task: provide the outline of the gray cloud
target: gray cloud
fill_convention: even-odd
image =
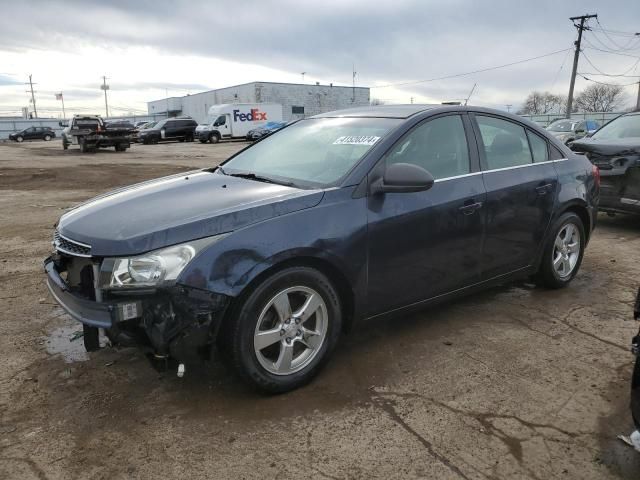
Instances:
[[[446,2],[398,0],[391,3],[329,0],[320,3],[289,0],[274,4],[256,0],[247,0],[230,4],[195,0],[188,2],[139,0],[135,2],[116,0],[108,3],[95,0],[72,0],[57,3],[55,8],[60,14],[52,15],[50,2],[15,2],[9,7],[10,13],[0,17],[0,49],[15,50],[30,48],[45,49],[74,43],[123,46],[149,46],[169,53],[194,54],[266,66],[292,72],[308,72],[309,77],[350,84],[352,64],[356,64],[359,84],[390,83],[437,77],[515,61],[572,46],[576,34],[567,17],[594,11],[600,13],[602,23],[617,30],[633,30],[640,15],[640,1],[621,0],[604,3],[594,0],[560,2],[547,0],[526,3],[500,0],[482,2],[455,0]],[[467,95],[474,82],[478,82],[477,96],[499,97],[506,102],[520,98],[532,89],[551,89],[564,57],[563,53],[521,65],[465,77],[402,87],[407,93],[444,99],[461,98]],[[170,86],[156,80],[123,86],[133,89],[171,88],[187,90],[206,89],[194,64],[193,84]],[[633,59],[593,53],[602,69],[621,70]],[[572,58],[568,58],[555,86],[565,88]],[[375,89],[371,96],[385,98],[385,89]]]

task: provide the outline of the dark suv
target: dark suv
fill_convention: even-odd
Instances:
[[[160,121],[151,128],[140,131],[138,135],[138,141],[143,144],[156,143],[163,141],[171,141],[176,140],[182,142],[186,141],[193,142],[195,135],[195,130],[198,125],[196,121],[189,117],[180,117],[176,118],[171,118]]]
[[[366,329],[368,319],[398,314],[517,278],[533,276],[539,284],[553,289],[568,285],[578,272],[595,220],[599,182],[598,169],[539,127],[519,117],[487,109],[458,106],[436,107],[410,105],[360,108],[327,113],[291,124],[235,154],[220,166],[122,188],[63,214],[54,232],[55,253],[45,261],[49,289],[58,303],[84,326],[87,349],[99,348],[98,328],[104,329],[114,344],[142,343],[158,360],[176,359],[183,364],[209,354],[215,342],[246,382],[269,392],[284,392],[308,382],[325,365],[343,330]]]
[[[21,142],[25,140],[42,140],[49,141],[56,136],[54,131],[49,127],[30,127],[25,129],[18,132],[13,133],[9,135],[9,139],[17,142]]]

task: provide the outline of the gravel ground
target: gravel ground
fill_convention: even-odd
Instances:
[[[628,345],[638,326],[631,320],[634,293],[640,284],[640,219],[601,216],[578,276],[568,289],[553,292],[524,284],[511,284],[403,318],[373,322],[344,337],[331,363],[311,385],[286,395],[264,397],[247,389],[224,367],[215,363],[191,370],[180,380],[172,371],[159,375],[136,349],[105,349],[88,355],[83,351],[80,339],[72,340],[79,328],[47,295],[41,261],[49,253],[53,224],[66,208],[111,188],[180,171],[214,165],[246,144],[240,143],[209,145],[177,143],[134,147],[125,153],[109,151],[84,155],[77,150],[62,151],[60,141],[17,144],[0,143],[0,360],[0,479],[129,478],[308,478],[567,479],[640,478],[640,455],[615,438],[632,430],[628,405],[632,360]]]

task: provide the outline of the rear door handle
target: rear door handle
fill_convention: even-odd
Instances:
[[[551,184],[546,184],[544,185],[543,185],[536,187],[536,191],[538,194],[539,195],[544,195],[546,194],[552,189],[553,185]]]
[[[482,207],[482,202],[475,202],[473,200],[466,202],[463,206],[459,208],[459,211],[465,215],[471,215]]]

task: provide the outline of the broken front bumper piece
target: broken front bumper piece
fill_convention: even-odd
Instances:
[[[104,291],[88,294],[91,290],[87,288],[81,289],[69,285],[63,276],[66,270],[66,258],[55,255],[46,259],[44,263],[49,291],[59,305],[74,319],[86,325],[104,329],[113,343],[127,345],[136,344],[146,348],[158,358],[173,358],[181,362],[193,361],[205,355],[213,343],[230,300],[227,296],[177,284],[168,288],[121,292]],[[101,297],[101,301],[96,301],[96,296]]]

